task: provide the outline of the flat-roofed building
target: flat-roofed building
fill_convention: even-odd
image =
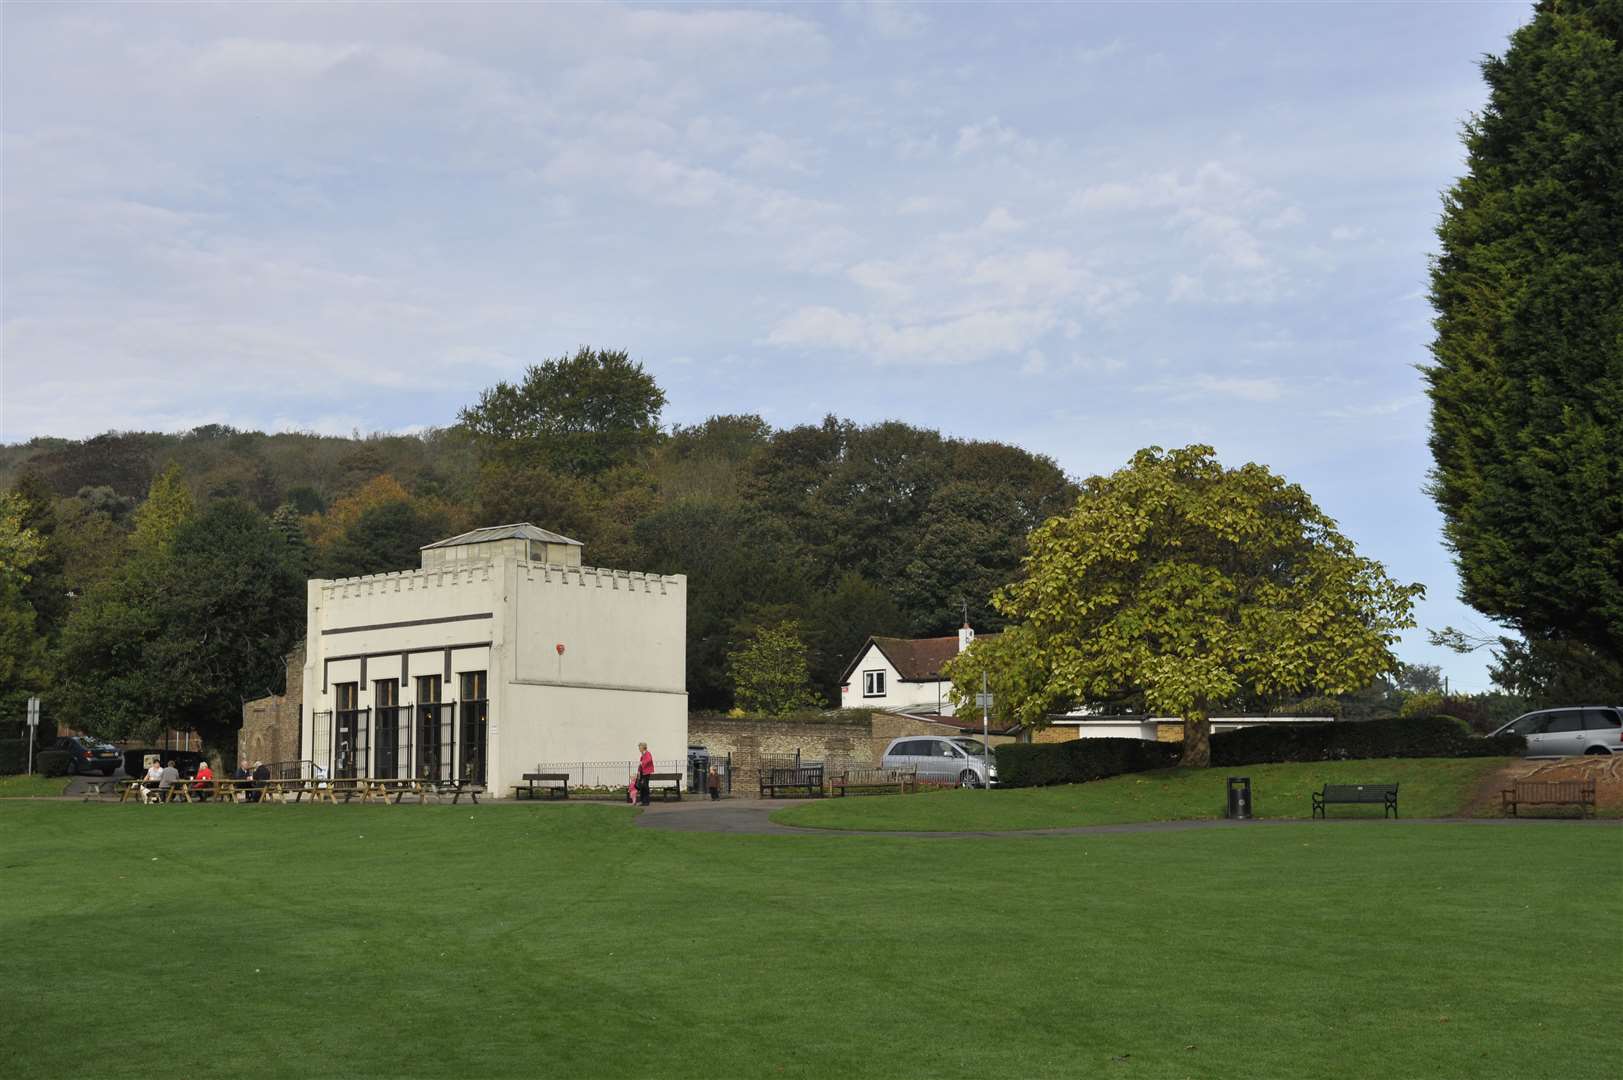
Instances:
[[[331,775],[476,780],[493,792],[507,791],[540,764],[635,759],[637,742],[646,741],[658,759],[683,758],[687,743],[687,699],[685,683],[686,577],[583,566],[581,543],[526,522],[479,529],[423,547],[419,570],[309,582],[301,746],[303,755]]]

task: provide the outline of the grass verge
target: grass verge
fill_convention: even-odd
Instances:
[[[1399,782],[1399,814],[1415,818],[1455,816],[1462,812],[1485,779],[1512,759],[1496,758],[1435,759],[1431,758],[1253,765],[1228,769],[1172,769],[1130,774],[1084,784],[1004,790],[950,790],[910,796],[850,797],[803,803],[771,815],[774,822],[805,827],[895,831],[998,831],[1223,817],[1229,775],[1250,777],[1257,818],[1308,818],[1311,812],[1311,794],[1326,783]],[[1382,817],[1381,806],[1333,806],[1328,814],[1338,817]]]
[[[1573,1003],[1534,977],[1555,956],[1585,956],[1616,902],[1623,830],[1607,825],[1284,827],[1172,834],[925,841],[910,837],[688,835],[635,828],[629,809],[603,806],[174,807],[14,802],[0,807],[0,1047],[10,1080],[113,1074],[154,1075],[178,1061],[187,1077],[673,1076],[868,1077],[1481,1077],[1576,1080],[1612,1075],[1615,1054],[1609,1026],[1574,1022]],[[1623,968],[1586,965],[1584,1000],[1616,1001],[1623,992]]]
[[[69,782],[68,777],[44,777],[36,773],[0,776],[0,798],[43,796],[58,796],[63,794]]]

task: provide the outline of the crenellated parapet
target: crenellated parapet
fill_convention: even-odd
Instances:
[[[553,586],[643,593],[651,595],[679,595],[682,578],[653,573],[583,566],[564,566],[548,563],[519,562],[518,567],[520,575],[528,582]]]
[[[357,598],[383,594],[454,588],[458,586],[488,583],[492,580],[494,565],[489,562],[449,566],[426,570],[420,569],[336,579],[318,580],[322,600]]]

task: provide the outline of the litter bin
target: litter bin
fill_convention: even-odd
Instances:
[[[710,756],[706,748],[690,746],[688,750],[688,757],[689,777],[687,787],[688,792],[704,793],[706,789],[706,778],[710,761]]]
[[[1249,777],[1231,777],[1227,778],[1227,808],[1226,817],[1231,819],[1248,820],[1252,818],[1252,797]]]

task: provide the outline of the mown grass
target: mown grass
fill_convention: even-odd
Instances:
[[[1172,769],[1125,775],[1085,784],[1006,790],[947,790],[911,796],[848,797],[803,803],[775,814],[772,820],[791,825],[837,829],[916,831],[995,831],[1223,817],[1229,775],[1250,778],[1256,818],[1308,818],[1311,812],[1311,794],[1328,783],[1399,782],[1399,814],[1415,818],[1457,816],[1465,809],[1485,778],[1512,759],[1469,758],[1465,759],[1387,759],[1299,764],[1266,764],[1223,769]],[[1382,817],[1381,806],[1335,805],[1328,812],[1335,817]]]
[[[1111,836],[941,840],[833,835],[751,836],[684,834],[635,828],[630,809],[606,806],[168,807],[15,802],[0,809],[0,1055],[12,1080],[93,1075],[220,1077],[670,1076],[675,1077],[1483,1077],[1574,1080],[1612,1075],[1615,1054],[1608,1025],[1582,1022],[1574,1001],[1618,1001],[1623,984],[1618,965],[1584,964],[1580,997],[1548,992],[1549,958],[1586,956],[1619,896],[1623,830],[1606,824],[1303,826]]]
[[[31,775],[25,774],[0,776],[0,798],[44,796],[58,796],[63,794],[69,782],[68,777],[44,777],[36,773]]]

